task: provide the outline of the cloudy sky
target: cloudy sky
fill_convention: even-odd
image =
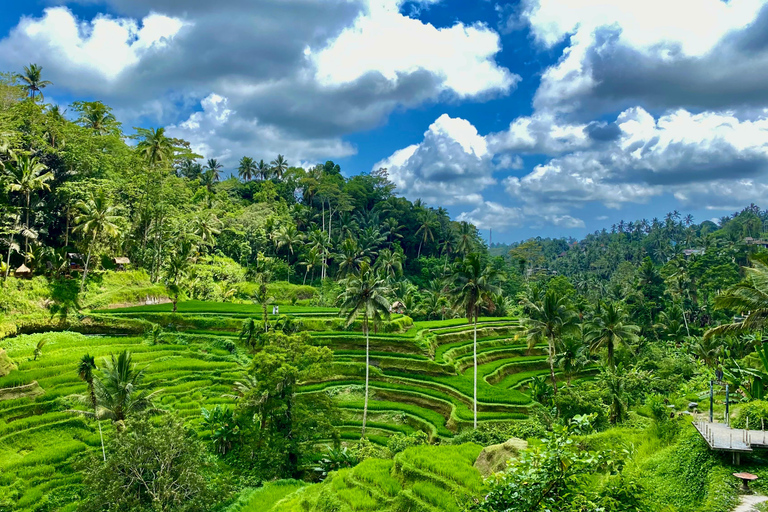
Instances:
[[[171,133],[191,141],[200,154],[221,159],[232,169],[243,154],[270,161],[279,151],[294,164],[334,159],[348,175],[386,166],[401,195],[447,207],[453,216],[494,231],[494,240],[512,241],[533,236],[579,236],[620,220],[659,216],[673,209],[693,213],[698,221],[718,217],[753,202],[768,205],[768,0],[646,0],[639,2],[596,0],[523,0],[516,2],[449,0],[4,0],[0,20],[0,70],[14,71],[35,61],[54,84],[46,93],[47,100],[65,104],[77,99],[99,99],[114,107],[124,126],[168,126]]]

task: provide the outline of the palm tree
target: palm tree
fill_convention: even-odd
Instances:
[[[116,213],[116,208],[112,206],[104,190],[100,189],[96,192],[92,192],[90,200],[77,202],[76,207],[80,212],[74,219],[76,225],[72,232],[81,232],[87,241],[88,249],[80,290],[84,288],[88,272],[91,255],[99,236],[105,236],[109,238],[116,237],[119,233],[118,222],[120,218]]]
[[[10,192],[19,192],[24,198],[26,209],[26,214],[25,227],[28,232],[30,229],[29,220],[31,207],[30,204],[32,193],[41,190],[50,190],[49,181],[53,180],[54,176],[52,172],[43,164],[35,158],[23,154],[14,156],[13,162],[6,167],[7,181],[7,187]],[[29,252],[29,236],[25,235],[25,253]]]
[[[312,270],[312,280],[314,280],[314,269],[320,262],[320,255],[317,249],[313,247],[309,251],[305,257],[304,261],[299,264],[306,267],[303,283],[305,286],[310,269]]]
[[[594,317],[586,325],[586,341],[592,352],[603,348],[607,349],[607,361],[609,366],[615,369],[614,353],[617,345],[625,345],[629,342],[637,341],[640,327],[629,322],[628,315],[620,305],[609,302],[601,306]]]
[[[171,164],[178,148],[174,146],[172,139],[165,136],[165,128],[156,128],[147,129],[143,128],[137,128],[137,137],[141,138],[136,147],[138,152],[143,156],[145,160],[152,168],[160,164]]]
[[[572,378],[587,364],[588,360],[586,354],[586,348],[579,337],[575,336],[568,336],[563,341],[561,345],[560,350],[556,355],[555,364],[561,368],[567,377],[567,384],[570,386]]]
[[[192,231],[198,238],[203,245],[213,247],[216,242],[216,237],[221,233],[220,229],[222,225],[221,220],[213,213],[209,211],[201,214],[193,219],[191,226]]]
[[[342,242],[339,253],[334,256],[339,262],[339,267],[338,271],[339,275],[346,276],[358,270],[364,262],[368,263],[368,259],[362,254],[356,241],[351,238],[347,238]]]
[[[248,319],[244,320],[238,337],[240,341],[245,341],[248,346],[253,346],[254,339],[258,339],[258,330],[256,322],[252,317]]]
[[[434,212],[431,210],[425,210],[419,217],[419,226],[415,234],[417,237],[421,234],[417,258],[417,260],[420,256],[423,244],[429,240],[434,242],[434,230],[437,226],[437,221]]]
[[[128,351],[123,351],[117,357],[113,354],[108,361],[105,357],[101,376],[96,379],[96,394],[98,402],[98,412],[94,415],[100,419],[107,418],[118,424],[118,429],[127,417],[134,413],[154,409],[152,400],[161,390],[149,393],[141,389],[145,369],[137,369],[132,360],[132,354]]]
[[[100,102],[80,102],[75,105],[79,105],[80,115],[77,121],[83,127],[91,129],[97,135],[105,135],[116,131],[117,126],[119,125],[114,115],[109,107]]]
[[[450,293],[457,308],[465,312],[466,318],[473,323],[473,363],[474,369],[473,392],[473,426],[477,429],[477,324],[480,312],[483,306],[494,308],[492,297],[501,293],[500,287],[496,284],[499,279],[499,273],[491,266],[484,266],[478,254],[472,253],[460,263],[453,277],[454,283]]]
[[[41,79],[42,66],[33,63],[24,67],[24,74],[16,74],[16,78],[21,81],[24,88],[27,89],[30,98],[34,101],[36,94],[39,94],[39,98],[43,101],[43,96],[42,89],[43,89],[52,84],[52,82]]]
[[[375,268],[388,279],[395,279],[401,275],[403,271],[403,254],[399,251],[392,251],[388,249],[385,249],[380,252],[375,264]]]
[[[283,155],[278,155],[277,158],[270,163],[271,171],[275,176],[277,178],[281,180],[288,168],[288,164],[286,160]]]
[[[220,171],[223,167],[223,165],[219,163],[217,159],[211,158],[207,162],[205,169],[211,173],[212,180],[217,183],[220,179]]]
[[[254,160],[250,157],[244,156],[240,161],[239,165],[238,170],[239,177],[245,181],[251,181],[255,176],[257,171],[257,167]]]
[[[362,262],[359,271],[348,277],[345,282],[345,290],[341,297],[342,303],[341,312],[346,315],[346,323],[348,327],[353,321],[361,315],[363,316],[363,329],[366,339],[366,362],[364,407],[361,437],[365,437],[368,407],[369,387],[369,371],[370,367],[369,354],[370,350],[369,331],[369,320],[377,321],[383,318],[389,318],[389,312],[390,304],[386,297],[390,293],[385,280],[380,278],[367,262]]]
[[[465,257],[473,250],[475,238],[475,226],[465,221],[461,221],[459,229],[457,248],[457,252]]]
[[[546,342],[548,346],[548,360],[550,368],[550,377],[552,381],[554,394],[557,395],[557,385],[554,368],[554,360],[558,344],[563,335],[576,330],[578,326],[577,321],[578,317],[572,310],[566,297],[552,290],[548,290],[543,296],[539,295],[530,298],[524,297],[521,302],[524,312],[527,316],[523,322],[526,328],[526,334],[528,341],[529,349],[542,342]]]
[[[744,267],[746,276],[744,281],[729,288],[715,299],[715,308],[732,310],[741,315],[737,321],[710,329],[704,334],[705,338],[717,335],[723,335],[750,332],[764,330],[768,324],[768,265],[760,261],[752,260],[752,267]]]
[[[173,312],[177,312],[177,307],[180,291],[179,284],[179,280],[186,276],[192,261],[193,253],[192,243],[184,238],[179,245],[169,258],[167,264],[165,271],[165,276],[168,283],[168,287],[172,294]]]
[[[271,169],[269,165],[262,158],[256,165],[256,174],[261,177],[262,180],[268,180],[271,174]]]
[[[98,403],[95,391],[93,371],[97,369],[95,362],[94,357],[87,354],[82,357],[78,366],[78,374],[80,379],[87,383],[89,395],[90,404],[93,409],[95,415]],[[100,421],[98,423],[104,461],[106,459],[103,438]]]

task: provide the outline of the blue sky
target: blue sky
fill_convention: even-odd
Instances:
[[[167,126],[170,133],[189,140],[202,155],[218,158],[232,169],[242,155],[270,160],[280,151],[293,163],[309,164],[333,159],[350,175],[386,166],[400,194],[448,209],[455,218],[472,221],[487,234],[492,227],[495,241],[513,241],[535,236],[579,236],[623,220],[659,217],[674,209],[693,214],[698,221],[718,217],[754,202],[765,206],[768,172],[768,0],[647,0],[643,2],[607,2],[599,0],[523,0],[519,2],[438,0],[152,0],[10,1],[0,15],[0,70],[15,71],[31,61],[40,64],[54,85],[46,91],[46,100],[63,104],[80,99],[99,99],[112,106],[125,126]]]

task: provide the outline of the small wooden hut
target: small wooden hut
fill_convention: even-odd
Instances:
[[[127,265],[131,263],[129,258],[125,257],[116,257],[112,259],[112,260],[115,265],[117,271],[123,271],[125,270]]]
[[[14,276],[18,278],[22,278],[26,279],[31,277],[32,275],[32,271],[25,265],[23,264],[15,270],[14,275]]]

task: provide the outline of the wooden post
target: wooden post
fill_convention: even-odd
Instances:
[[[726,425],[730,425],[729,412],[729,386],[730,385],[726,384],[725,389],[726,394],[725,409],[725,421]]]
[[[710,380],[710,403],[709,418],[709,422],[712,423],[713,421],[713,415],[714,397],[714,393],[713,382],[714,381]]]

